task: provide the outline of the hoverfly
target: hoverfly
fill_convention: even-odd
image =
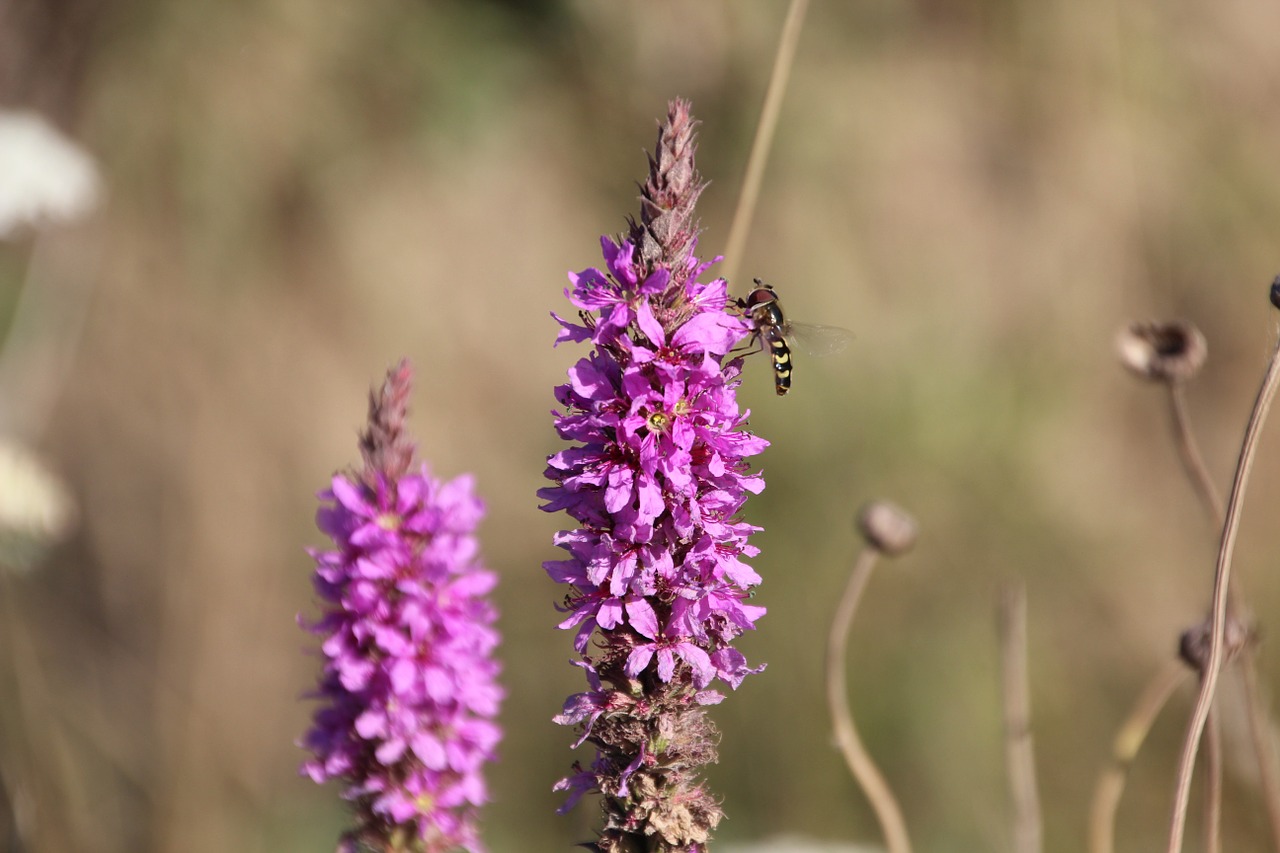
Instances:
[[[744,298],[737,299],[737,306],[755,326],[755,335],[770,354],[774,373],[776,394],[784,395],[790,390],[792,367],[792,343],[796,341],[801,349],[815,355],[835,354],[843,350],[852,338],[852,333],[836,327],[794,323],[786,321],[774,287],[754,278],[755,288]]]

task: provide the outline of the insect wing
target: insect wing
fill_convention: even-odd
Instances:
[[[839,354],[848,348],[854,338],[853,333],[847,329],[833,326],[810,324],[799,322],[789,322],[783,332],[792,346],[810,356],[821,357]]]

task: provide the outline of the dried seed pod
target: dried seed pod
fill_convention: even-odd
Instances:
[[[1203,673],[1208,663],[1211,639],[1211,620],[1207,619],[1202,622],[1186,630],[1181,634],[1179,644],[1179,657],[1193,669],[1198,672]],[[1244,622],[1233,616],[1228,616],[1224,633],[1224,663],[1230,663],[1251,640],[1254,635]]]
[[[1117,337],[1117,346],[1120,358],[1125,367],[1141,378],[1163,382],[1185,382],[1195,377],[1207,358],[1207,343],[1202,333],[1187,320],[1136,322],[1131,324]]]

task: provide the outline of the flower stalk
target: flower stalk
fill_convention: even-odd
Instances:
[[[837,744],[848,768],[870,803],[880,826],[889,853],[911,853],[912,849],[906,824],[896,796],[861,740],[849,706],[846,665],[846,651],[853,618],[880,556],[894,557],[906,552],[913,546],[918,534],[915,520],[897,505],[878,500],[864,508],[857,517],[856,526],[865,541],[865,547],[859,552],[829,629],[825,661],[827,702]]]
[[[1168,853],[1178,853],[1182,848],[1192,771],[1201,738],[1209,717],[1220,673],[1228,654],[1228,607],[1232,561],[1245,492],[1255,456],[1258,438],[1280,380],[1280,338],[1278,338],[1247,424],[1231,492],[1228,501],[1216,564],[1209,627],[1208,652],[1201,675],[1200,689],[1187,729],[1180,758],[1167,849]]]

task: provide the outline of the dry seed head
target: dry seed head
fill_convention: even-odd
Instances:
[[[1195,377],[1207,358],[1207,343],[1202,333],[1189,321],[1175,320],[1166,322],[1152,321],[1131,323],[1117,338],[1117,347],[1121,361],[1133,374],[1148,380],[1164,382],[1185,382]]]
[[[1211,638],[1211,620],[1206,620],[1186,630],[1181,634],[1179,644],[1179,657],[1196,672],[1203,673],[1209,659]],[[1224,662],[1230,662],[1252,639],[1252,633],[1245,623],[1233,616],[1227,617],[1224,633]]]
[[[916,521],[904,510],[889,501],[875,501],[866,505],[859,513],[856,520],[856,526],[859,532],[871,546],[887,556],[896,556],[906,552],[913,546],[918,534]]]

